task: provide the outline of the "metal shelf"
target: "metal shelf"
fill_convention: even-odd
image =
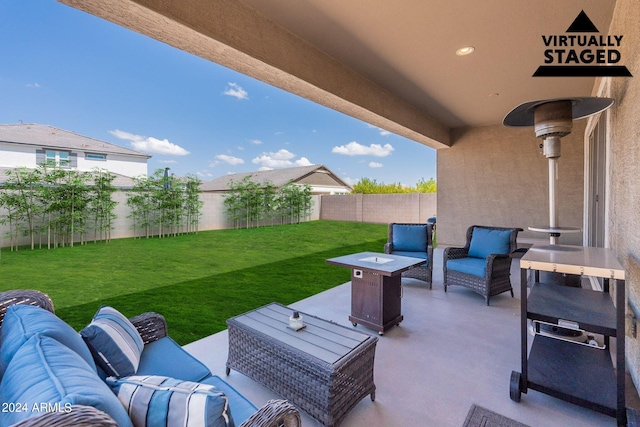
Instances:
[[[608,293],[586,289],[541,283],[535,283],[532,287],[528,299],[528,307],[527,318],[557,324],[559,319],[576,322],[581,329],[608,336],[617,336],[616,321],[616,309],[611,298]]]

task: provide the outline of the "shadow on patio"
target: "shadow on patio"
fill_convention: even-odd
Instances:
[[[442,249],[436,249],[433,290],[428,290],[421,281],[403,279],[402,311],[404,319],[400,326],[387,331],[377,344],[375,363],[376,402],[366,397],[352,409],[341,425],[345,427],[400,426],[462,427],[469,410],[474,403],[530,426],[560,427],[575,426],[616,426],[615,419],[562,401],[535,391],[523,394],[520,404],[509,399],[509,378],[512,370],[520,370],[520,340],[519,271],[517,262],[512,263],[512,280],[515,298],[506,293],[493,298],[488,308],[480,295],[461,287],[452,287],[444,294],[442,282]],[[351,327],[348,317],[350,310],[350,283],[345,284],[293,304],[292,308]],[[224,377],[228,343],[227,330],[187,345],[186,349],[207,365],[213,373]],[[277,396],[254,381],[233,370],[225,379],[258,406]],[[314,426],[319,424],[302,411],[303,425]],[[376,333],[358,325],[358,330],[371,334]],[[628,408],[636,400],[635,396],[627,400]]]

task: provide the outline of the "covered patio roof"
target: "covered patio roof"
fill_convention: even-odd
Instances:
[[[595,78],[531,78],[537,67],[544,63],[545,36],[564,34],[582,9],[600,32],[607,35],[615,3],[598,0],[540,0],[525,2],[505,0],[490,2],[419,0],[388,1],[296,0],[195,0],[173,1],[151,0],[58,0],[65,3],[334,109],[434,148],[443,148],[452,145],[451,129],[496,124],[515,106],[534,99],[591,95]],[[466,46],[475,47],[475,53],[457,57],[456,50]]]

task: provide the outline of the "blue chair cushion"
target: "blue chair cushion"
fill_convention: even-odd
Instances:
[[[466,257],[466,258],[447,260],[446,264],[447,270],[451,270],[476,276],[481,277],[485,277],[486,273],[486,259],[476,258],[470,257]]]
[[[0,341],[1,345],[0,358],[0,378],[2,377],[9,363],[19,349],[28,339],[37,334],[48,336],[57,340],[78,354],[95,372],[96,367],[91,354],[78,332],[51,312],[40,307],[20,304],[8,308],[0,329]]]
[[[404,225],[394,224],[392,231],[392,243],[394,251],[421,252],[425,252],[427,247],[427,225]]]
[[[211,385],[188,381],[184,381],[164,376],[136,376],[121,378],[109,377],[106,381],[130,415],[135,426],[180,426],[233,427],[234,423],[232,418],[228,399],[223,392]]]
[[[472,234],[468,256],[479,258],[486,258],[492,254],[508,254],[510,251],[510,239],[512,234],[512,230],[497,230],[478,227],[475,227]]]
[[[205,384],[209,384],[214,386],[225,394],[229,400],[229,404],[232,416],[236,425],[239,425],[247,419],[257,411],[257,408],[248,400],[234,388],[218,376],[212,376],[202,381]]]
[[[2,402],[20,403],[26,412],[12,411],[3,413],[0,419],[0,426],[13,425],[33,415],[41,414],[43,405],[50,410],[66,411],[73,405],[81,405],[92,406],[110,415],[120,427],[133,427],[125,409],[107,385],[100,379],[92,368],[75,352],[53,338],[38,335],[34,335],[18,350],[7,368],[0,384]]]
[[[122,377],[132,375],[137,371],[144,345],[142,338],[133,324],[121,313],[111,307],[103,306],[98,311],[89,325],[80,332],[90,350],[96,362],[108,376]]]
[[[428,255],[427,252],[420,252],[400,251],[394,251],[390,252],[394,255],[404,256],[418,258],[428,259]]]
[[[145,344],[136,375],[157,375],[170,377],[188,381],[199,382],[205,378],[209,377],[211,373],[209,369],[197,359],[191,355],[169,337],[160,338],[162,339]]]

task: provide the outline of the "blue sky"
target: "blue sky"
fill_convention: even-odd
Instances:
[[[221,66],[51,0],[1,0],[0,8],[0,123],[41,123],[151,154],[148,171],[168,167],[177,175],[194,174],[206,181],[226,174],[300,165],[323,164],[351,185],[365,176],[386,183],[397,182],[412,186],[421,179],[436,178],[436,150],[365,123]]]

